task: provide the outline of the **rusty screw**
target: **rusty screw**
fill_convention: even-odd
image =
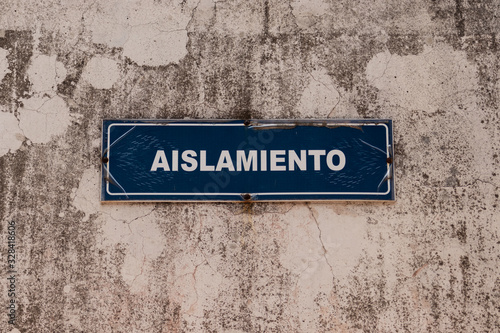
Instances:
[[[247,193],[246,194],[242,194],[242,198],[246,201],[250,200],[252,198],[251,194]]]

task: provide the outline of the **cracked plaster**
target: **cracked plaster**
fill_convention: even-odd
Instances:
[[[165,4],[151,0],[147,1],[128,1],[124,3],[120,1],[98,1],[87,14],[93,13],[90,26],[93,42],[105,44],[111,47],[123,47],[123,55],[140,65],[155,66],[166,65],[177,62],[187,54],[186,46],[187,42],[187,26],[191,18],[191,11],[196,2],[188,1],[184,6],[172,1]],[[94,13],[94,7],[98,9]]]
[[[326,13],[327,13],[330,6],[328,2],[321,0],[312,0],[314,1],[306,0],[296,0],[291,2],[291,6],[293,9],[293,14],[297,21],[297,25],[301,28],[306,29],[315,24],[318,17],[320,17]]]
[[[19,126],[23,134],[34,143],[48,143],[53,137],[64,134],[71,121],[70,111],[64,99],[59,96],[49,97],[46,96],[42,97],[32,97],[23,101],[23,106],[19,110]]]
[[[93,57],[86,66],[83,71],[82,80],[93,86],[94,88],[99,89],[111,89],[114,83],[119,80],[120,76],[120,71],[119,64],[112,59],[107,58],[103,57]]]
[[[297,1],[84,1],[9,1],[0,8],[0,131],[0,218],[3,223],[14,218],[19,224],[19,317],[15,332],[89,331],[174,332],[446,332],[493,331],[499,324],[498,300],[499,174],[499,125],[498,4],[490,0],[482,2],[368,1],[355,2]],[[393,203],[290,203],[104,204],[99,203],[100,125],[103,118],[196,118],[390,118],[394,119],[397,202]],[[13,331],[6,321],[0,321],[0,332]]]
[[[303,92],[299,104],[299,109],[305,118],[323,118],[328,117],[334,112],[340,101],[341,97],[337,87],[334,83],[331,77],[329,77],[326,70],[322,69],[323,70],[317,70],[311,73],[310,82]]]
[[[368,64],[366,70],[366,77],[371,84],[380,90],[380,97],[402,107],[421,110],[436,111],[452,97],[477,89],[477,78],[475,65],[468,60],[465,51],[455,51],[452,47],[442,44],[429,46],[425,46],[423,52],[417,55],[400,56],[391,54],[387,51],[375,55]],[[447,92],[454,92],[452,96]]]
[[[154,205],[148,204],[125,206],[118,204],[111,204],[101,205],[99,198],[99,171],[92,169],[85,171],[78,187],[73,190],[72,197],[74,206],[85,214],[82,222],[88,222],[91,215],[97,216],[97,222],[101,225],[100,244],[106,249],[112,248],[118,244],[126,245],[126,254],[121,271],[123,281],[129,285],[132,292],[142,292],[148,288],[148,271],[152,262],[162,253],[164,246],[164,240],[155,222],[157,218],[154,213]]]
[[[48,94],[52,96],[57,89],[57,85],[61,83],[65,79],[67,72],[63,64],[56,60],[56,56],[37,55],[33,58],[30,66],[27,72],[31,85],[31,92],[38,94]]]
[[[8,70],[8,66],[7,55],[9,54],[8,50],[6,50],[2,48],[0,48],[0,82],[2,81],[6,74],[10,72],[9,68]]]
[[[0,108],[0,157],[10,152],[13,153],[20,148],[24,140],[24,136],[21,131],[19,127],[18,121],[14,114],[6,112],[3,112]]]
[[[67,71],[63,63],[56,60],[56,56],[48,56],[39,53],[38,46],[40,35],[40,29],[37,29],[35,35],[35,43],[33,47],[35,53],[33,58],[27,71],[27,75],[31,84],[30,89],[33,96],[21,100],[21,106],[18,110],[19,126],[25,136],[34,143],[48,143],[53,137],[64,134],[71,122],[70,111],[66,101],[60,96],[56,94],[58,84],[62,83],[66,77]]]

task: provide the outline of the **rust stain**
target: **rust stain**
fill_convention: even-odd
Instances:
[[[426,264],[422,266],[413,273],[412,277],[416,277],[420,272],[420,271],[428,266],[428,264]]]

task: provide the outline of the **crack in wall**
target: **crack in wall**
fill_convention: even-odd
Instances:
[[[196,5],[192,10],[191,13],[191,17],[188,22],[186,26],[186,30],[189,31],[190,28],[192,23],[194,22],[195,18],[195,14],[197,11],[200,4],[202,0],[198,0],[197,4]]]
[[[385,66],[385,67],[381,75],[377,77],[376,77],[369,81],[370,84],[373,83],[378,80],[384,77],[388,68],[389,68],[389,63],[390,63],[393,56],[389,51],[385,51],[389,53],[389,58],[386,63]]]
[[[22,276],[29,294],[23,295],[23,328],[38,331],[55,324],[61,331],[76,329],[57,316],[69,307],[81,310],[75,315],[91,332],[105,329],[146,331],[170,320],[167,331],[234,330],[290,331],[397,330],[491,331],[495,329],[494,292],[497,284],[496,227],[498,176],[493,174],[498,158],[495,106],[482,101],[495,98],[497,82],[475,89],[475,81],[490,79],[498,69],[495,63],[496,37],[487,35],[499,25],[471,21],[496,6],[490,0],[480,9],[459,0],[458,26],[469,34],[457,42],[453,3],[441,3],[442,11],[425,27],[427,4],[406,2],[332,3],[323,18],[309,16],[298,1],[268,1],[269,8],[263,12],[262,2],[217,3],[183,0],[183,12],[172,10],[172,15],[185,15],[186,24],[136,26],[137,34],[126,39],[127,45],[148,55],[185,46],[168,42],[188,31],[189,55],[173,66],[144,66],[113,45],[124,40],[110,34],[149,20],[160,7],[170,6],[171,2],[141,2],[145,10],[129,25],[107,25],[113,10],[100,14],[109,1],[91,1],[77,7],[72,15],[66,4],[51,0],[48,7],[34,2],[14,18],[41,24],[43,37],[35,37],[38,48],[65,58],[68,70],[74,71],[75,61],[87,60],[97,55],[113,56],[124,70],[112,91],[103,92],[84,84],[76,84],[74,110],[83,117],[62,138],[0,158],[0,170],[5,177],[0,193],[5,199],[5,216],[20,218],[24,246],[34,254],[26,260],[26,276]],[[245,63],[251,77],[246,86],[256,110],[265,117],[295,117],[303,111],[295,104],[309,81],[321,92],[308,101],[339,93],[340,99],[315,114],[334,116],[345,107],[355,110],[361,101],[370,107],[372,114],[396,118],[401,144],[400,187],[401,200],[394,205],[316,204],[270,204],[254,206],[250,213],[233,204],[202,204],[207,213],[193,222],[189,204],[157,204],[154,208],[131,204],[102,207],[98,200],[99,188],[84,184],[99,179],[98,175],[81,179],[73,210],[69,199],[61,198],[81,173],[97,165],[98,144],[90,146],[88,140],[98,136],[99,116],[121,117],[134,114],[144,117],[174,116],[225,117],[242,92],[230,89],[243,83]],[[31,134],[22,129],[19,102],[25,89],[23,64],[31,59],[17,49],[9,57],[12,73],[5,82],[3,104],[16,116],[11,125],[16,133]],[[378,37],[383,30],[413,34],[418,41],[403,40],[391,49],[394,53],[381,60],[369,83],[363,75],[364,61],[390,43]],[[59,270],[41,265],[36,258],[54,258],[59,242],[40,243],[36,233],[66,229],[71,255],[54,259]],[[73,299],[60,303],[59,298],[65,276],[81,281]],[[467,243],[463,245],[456,239],[449,240],[451,222],[467,220]],[[54,112],[53,99],[31,115],[50,128]],[[441,187],[450,171],[447,165],[458,165],[462,187]],[[32,46],[30,38],[7,32],[8,48]],[[442,50],[403,57],[398,51],[414,42],[413,53],[425,44]],[[320,65],[335,76],[334,85],[312,70]],[[70,213],[55,220],[51,209],[38,209],[49,204]],[[436,248],[443,251],[442,262],[429,261],[428,253]],[[263,29],[274,36],[264,39],[254,32],[262,28],[262,17],[270,18]],[[140,45],[137,40],[165,36],[157,33],[169,34],[156,47],[151,40]],[[364,235],[365,229],[385,235],[383,247],[372,235]],[[122,285],[117,261],[128,260]],[[44,154],[56,149],[55,160],[42,164]],[[351,91],[343,82],[343,75],[354,75]],[[47,193],[32,193],[45,179]],[[53,83],[54,71],[50,67],[45,87]],[[102,23],[101,36],[93,36],[93,27]],[[467,305],[455,307],[461,291]],[[195,108],[196,93],[207,93]],[[465,260],[464,248],[478,257]],[[411,20],[417,6],[424,14]],[[429,186],[420,185],[425,170]],[[266,62],[258,67],[263,48]],[[334,289],[329,290],[335,266]],[[365,221],[367,213],[378,225]],[[399,23],[408,18],[409,28]],[[214,111],[208,111],[200,105],[209,105]],[[183,298],[174,299],[180,289]],[[87,223],[82,214],[92,217]]]
[[[126,223],[130,226],[130,224],[140,219],[147,217],[155,212],[158,206],[156,205],[158,204],[154,204],[154,206],[151,210],[151,211],[141,216],[139,216],[133,219],[128,222],[123,221]]]
[[[136,275],[130,284],[130,285],[134,285],[137,279],[138,278],[143,275],[144,271],[144,268],[146,265],[147,258],[144,251],[144,243],[142,246],[142,250],[143,258],[141,268],[139,274]]]
[[[319,240],[323,250],[323,254],[325,261],[329,267],[332,275],[332,284],[334,281],[334,272],[333,267],[329,261],[327,257],[328,252],[323,242],[322,235],[322,231],[320,227],[319,223],[315,215],[313,208],[312,208],[310,203],[306,203],[306,204],[313,219],[317,227],[319,234]]]

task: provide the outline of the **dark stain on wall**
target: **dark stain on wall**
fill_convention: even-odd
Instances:
[[[57,89],[58,93],[64,96],[72,97],[74,91],[81,77],[84,68],[86,64],[86,59],[77,59],[73,58],[73,54],[67,54],[63,62],[66,68],[70,68],[71,71],[66,77],[62,83],[58,84]]]
[[[16,112],[21,103],[19,99],[29,97],[30,83],[26,74],[32,54],[33,37],[31,31],[20,31],[6,30],[4,38],[0,38],[0,47],[9,51],[7,58],[10,72],[6,74],[0,85],[0,103],[8,107],[10,112]]]
[[[465,21],[464,17],[463,12],[462,0],[455,0],[455,15],[454,13],[455,20],[455,24],[457,31],[458,37],[462,37],[465,36]]]
[[[105,332],[113,329],[161,332],[219,332],[226,328],[252,332],[300,332],[300,313],[292,311],[298,274],[293,274],[280,263],[286,242],[283,238],[271,238],[263,232],[270,231],[268,214],[275,212],[279,224],[286,225],[284,204],[251,204],[246,207],[234,204],[160,204],[155,207],[157,225],[166,241],[164,251],[152,262],[147,293],[135,295],[121,275],[128,249],[124,242],[101,249],[96,238],[102,234],[102,221],[96,211],[84,222],[85,213],[73,207],[71,193],[79,186],[83,171],[99,167],[100,150],[91,145],[99,137],[102,118],[294,118],[303,115],[297,105],[313,71],[324,67],[334,82],[351,94],[349,98],[361,118],[387,115],[389,105],[398,118],[395,151],[397,185],[403,204],[392,206],[346,203],[331,206],[349,212],[327,218],[347,218],[351,214],[375,214],[382,211],[385,215],[366,219],[369,228],[390,229],[395,250],[412,248],[407,258],[391,258],[382,244],[376,243],[377,253],[363,255],[345,282],[340,282],[333,271],[331,295],[323,291],[313,297],[318,316],[310,319],[316,331],[336,331],[340,327],[368,332],[383,332],[379,319],[393,309],[395,331],[437,331],[446,325],[446,331],[493,330],[498,326],[499,279],[492,281],[498,243],[490,228],[498,212],[498,191],[496,173],[487,179],[471,179],[465,169],[473,169],[479,161],[470,158],[475,149],[464,135],[448,125],[458,122],[446,108],[430,113],[385,104],[379,99],[380,91],[364,78],[367,64],[375,54],[386,51],[402,57],[421,54],[428,36],[417,31],[399,31],[392,24],[390,13],[364,21],[365,14],[356,14],[362,23],[355,29],[342,28],[336,12],[314,19],[317,24],[307,31],[297,28],[292,12],[278,15],[291,4],[267,0],[255,7],[262,19],[262,34],[231,35],[213,29],[189,33],[188,55],[177,63],[157,67],[141,66],[120,56],[121,50],[91,43],[86,37],[69,46],[63,36],[41,29],[40,52],[56,56],[68,70],[68,76],[57,88],[60,95],[75,102],[70,108],[77,116],[62,137],[42,145],[24,145],[15,153],[0,157],[0,218],[13,217],[19,222],[20,254],[23,259],[22,292],[28,301],[19,306],[19,328],[24,332],[81,331],[64,319],[76,317],[84,329]],[[498,133],[498,42],[495,30],[495,0],[481,2],[457,0],[453,2],[430,1],[428,9],[433,21],[435,37],[464,52],[478,69],[477,110],[459,109],[466,114],[485,110],[482,122],[491,139]],[[225,278],[225,289],[218,290],[213,308],[205,308],[196,328],[191,325],[182,304],[174,300],[173,281],[177,260],[193,249],[219,262],[212,269]],[[9,71],[0,87],[0,103],[16,113],[21,98],[29,96],[30,84],[25,74],[32,58],[33,31],[6,31],[0,46],[9,50]],[[83,68],[94,55],[106,55],[120,62],[121,76],[119,86],[107,91],[80,84]],[[423,169],[427,164],[414,158],[424,148],[431,152],[426,158],[441,157],[448,162],[441,173]],[[413,272],[399,271],[394,290],[389,288],[384,268],[392,261]],[[456,259],[439,252],[436,248],[452,244],[464,250]],[[380,26],[388,31],[386,42],[375,33],[358,32],[366,26]],[[498,146],[488,152],[489,161],[481,161],[486,168],[498,164]],[[284,32],[275,32],[278,18],[282,19]],[[257,233],[252,223],[266,224]],[[354,3],[337,4],[353,10]],[[214,218],[200,221],[203,214]],[[467,215],[456,219],[457,211]],[[367,241],[377,242],[375,235]],[[484,286],[489,278],[492,286]]]
[[[423,51],[424,43],[423,37],[416,33],[410,34],[391,34],[386,44],[388,49],[391,54],[397,54],[401,56],[412,55],[417,55]]]

